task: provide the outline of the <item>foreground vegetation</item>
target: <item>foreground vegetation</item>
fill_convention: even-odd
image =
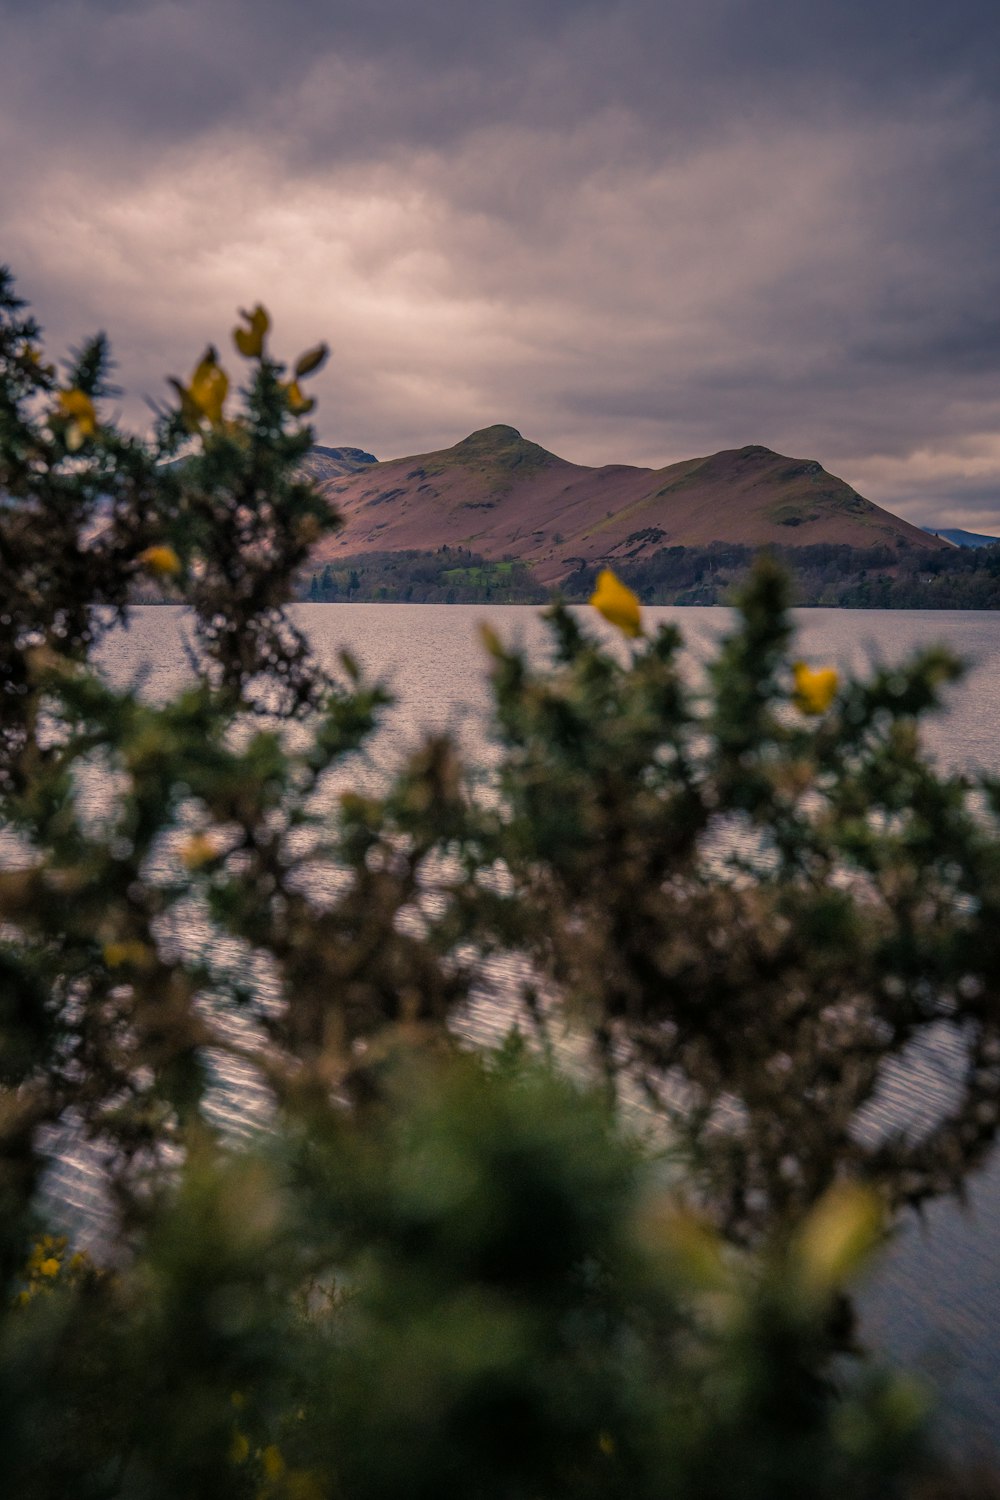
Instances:
[[[58,376],[6,278],[0,291],[0,818],[12,852],[0,874],[0,1371],[5,1492],[22,1500],[386,1497],[672,1496],[700,1500],[981,1494],[936,1465],[925,1394],[863,1356],[845,1292],[898,1214],[961,1187],[992,1147],[1000,1120],[1000,785],[939,775],[921,752],[919,725],[961,668],[935,649],[856,681],[794,659],[784,574],[760,563],[705,680],[692,682],[675,628],[647,634],[636,595],[607,573],[592,596],[615,640],[551,608],[552,661],[538,668],[488,633],[499,771],[484,794],[446,737],[428,739],[374,796],[353,775],[388,700],[345,653],[337,679],[326,677],[284,612],[313,546],[336,522],[302,473],[313,349],[289,371],[269,354],[267,314],[255,307],[233,334],[247,384],[238,403],[211,347],[142,441],[122,433],[106,416],[108,349],[95,339]],[[89,651],[145,575],[190,607],[195,684],[164,702],[110,686],[87,668]],[[885,1131],[871,1112],[888,1072],[946,1032],[963,1064],[938,1119]],[[47,1155],[69,1131],[103,1156],[109,1193],[90,1256],[59,1234],[75,1227],[46,1176]],[[509,1044],[478,1057],[459,1038],[500,954],[520,973]],[[228,1129],[219,1108],[220,1069],[267,1101],[257,1133]]]

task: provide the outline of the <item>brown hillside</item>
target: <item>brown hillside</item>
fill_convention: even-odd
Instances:
[[[512,427],[494,426],[477,432],[447,450],[363,466],[320,483],[343,516],[344,526],[319,547],[318,563],[354,553],[463,546],[494,560],[513,554],[531,565],[542,583],[556,583],[583,561],[590,563],[645,556],[667,545],[701,546],[720,541],[752,545],[838,543],[862,547],[885,544],[937,549],[947,544],[866,500],[816,462],[790,459],[758,446],[726,451],[655,470],[619,465],[592,468],[571,464],[526,439]]]

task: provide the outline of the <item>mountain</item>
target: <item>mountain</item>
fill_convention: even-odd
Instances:
[[[973,533],[962,529],[950,528],[924,527],[929,534],[945,539],[958,547],[979,548],[993,546],[1000,542],[1000,538],[983,534]]]
[[[582,565],[642,559],[670,546],[701,547],[720,540],[752,546],[832,543],[861,548],[897,546],[935,551],[950,545],[868,501],[816,462],[788,458],[759,445],[729,450],[655,469],[618,465],[588,467],[570,463],[524,437],[511,426],[486,427],[444,450],[382,462],[350,449],[318,450],[331,455],[350,455],[342,471],[320,479],[320,487],[340,512],[345,525],[318,547],[313,562],[323,565],[350,555],[462,547],[489,561],[513,556],[527,563],[541,584],[555,584]]]
[[[318,484],[337,477],[362,471],[367,467],[377,463],[375,456],[361,449],[350,447],[333,448],[319,445],[314,445],[301,464],[302,470]]]

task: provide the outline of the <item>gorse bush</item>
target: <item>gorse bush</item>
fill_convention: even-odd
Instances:
[[[924,1462],[921,1397],[904,1382],[857,1365],[844,1286],[901,1208],[959,1188],[993,1141],[1000,1115],[998,786],[939,774],[922,753],[917,727],[960,668],[940,651],[853,682],[793,659],[784,577],[762,562],[704,679],[691,676],[672,626],[647,635],[635,596],[606,574],[593,598],[614,639],[551,607],[551,661],[537,667],[489,634],[499,770],[484,795],[447,737],[429,737],[374,793],[343,789],[390,699],[346,654],[330,677],[284,610],[314,543],[338,522],[301,467],[311,441],[303,382],[324,358],[322,345],[287,368],[270,354],[268,315],[257,306],[233,333],[246,380],[235,396],[219,352],[209,347],[143,440],[123,434],[105,413],[112,366],[104,338],[89,342],[58,375],[7,276],[0,284],[0,819],[10,852],[0,873],[0,1385],[8,1493],[22,1497],[277,1497],[674,1495],[701,1499],[912,1494]],[[190,609],[192,684],[165,701],[108,683],[88,665],[92,648],[149,576]],[[44,1175],[54,1130],[89,1139],[107,1162],[108,1218],[92,1261],[64,1241]],[[963,1059],[945,1112],[886,1131],[875,1109],[888,1072],[946,1033]],[[498,1055],[474,1058],[460,1039],[463,1011],[498,951],[519,958],[521,1030]],[[248,1147],[225,1137],[212,1098],[223,1059],[266,1090],[268,1125]],[[616,1107],[640,1088],[666,1127],[656,1148],[630,1140]],[[562,1033],[572,1034],[573,1082],[559,1075]],[[96,775],[103,790],[98,817],[82,792]]]
[[[709,665],[704,695],[693,695],[685,682],[678,630],[666,625],[622,663],[562,609],[552,611],[557,664],[539,672],[492,640],[504,801],[495,838],[509,869],[515,933],[559,996],[593,1033],[611,1076],[636,1072],[706,1176],[709,1210],[727,1234],[751,1241],[807,1208],[843,1173],[873,1183],[893,1208],[956,1189],[995,1139],[1000,1110],[998,786],[940,774],[922,752],[917,726],[960,670],[944,651],[933,649],[863,680],[838,684],[834,670],[791,663],[786,580],[763,562],[741,604],[739,624]],[[872,1109],[892,1068],[947,1035],[959,1055],[952,1104],[930,1125],[878,1130]]]

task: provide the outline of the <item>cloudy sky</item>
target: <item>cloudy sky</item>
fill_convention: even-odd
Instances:
[[[978,0],[533,0],[0,0],[0,260],[9,260],[57,349],[100,326],[114,338],[126,415],[138,426],[165,373],[187,374],[207,339],[226,343],[235,307],[260,299],[273,311],[279,353],[328,338],[336,357],[316,382],[318,438],[392,457],[445,445],[484,425],[503,421],[576,462],[663,463],[752,442],[821,462],[872,498],[918,521],[1000,530],[1000,5]]]

